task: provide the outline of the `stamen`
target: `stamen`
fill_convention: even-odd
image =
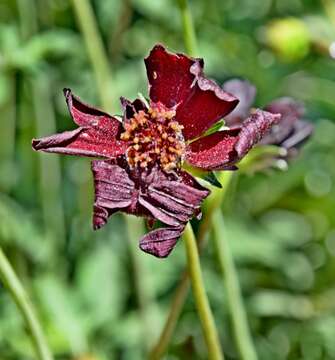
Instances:
[[[185,147],[183,136],[181,131],[183,127],[178,122],[174,120],[175,115],[175,111],[167,108],[163,105],[159,103],[150,108],[146,112],[142,110],[134,114],[133,118],[130,119],[124,124],[125,130],[121,135],[121,139],[130,142],[127,152],[127,160],[130,168],[138,167],[145,169],[156,164],[160,166],[165,171],[170,171],[180,165]]]

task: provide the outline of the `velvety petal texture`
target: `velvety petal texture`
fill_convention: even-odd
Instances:
[[[178,240],[182,234],[184,230],[184,226],[179,227],[171,228],[161,228],[150,232],[143,237],[140,241],[140,249],[147,253],[151,254],[159,258],[164,258],[168,256],[175,246]]]
[[[134,195],[136,194],[135,185],[124,168],[123,168],[118,164],[110,161],[96,160],[92,162],[92,170],[94,179],[95,195],[93,221],[93,228],[97,229],[103,226],[107,221],[108,216],[114,212],[128,207],[135,208],[137,199]]]
[[[168,107],[176,107],[176,119],[184,128],[183,133],[186,140],[192,139],[198,137],[208,129],[216,122],[234,109],[239,101],[233,95],[226,92],[212,80],[206,78],[203,74],[203,61],[200,59],[193,59],[181,54],[171,54],[162,46],[159,45],[154,47],[150,54],[145,60],[149,84],[150,97],[152,101],[162,103]]]
[[[164,257],[171,251],[187,222],[200,211],[200,205],[204,198],[208,196],[210,192],[199,184],[189,173],[186,178],[177,174],[167,174],[156,168],[145,174],[130,170],[124,161],[116,161],[94,160],[92,164],[95,188],[95,196],[93,220],[93,228],[97,229],[105,225],[110,215],[119,210],[128,214],[144,216],[158,220],[169,227],[153,231],[144,237],[140,247],[158,257]],[[155,244],[151,245],[152,240]]]
[[[257,110],[246,119],[243,123],[235,147],[239,160],[240,159],[247,154],[250,149],[261,140],[264,135],[268,132],[273,125],[279,122],[281,118],[281,114],[275,114],[265,111]]]
[[[250,149],[263,137],[273,124],[279,121],[280,115],[267,112],[261,110],[257,110],[245,120],[240,128],[222,131],[217,132],[190,143],[187,149],[186,156],[186,161],[193,166],[207,170],[217,170],[229,168],[245,156]]]
[[[237,154],[234,147],[237,141],[240,130],[238,129],[230,130],[220,131],[199,139],[193,142],[188,146],[186,154],[186,161],[193,166],[206,170],[213,170],[223,168],[234,163],[237,158]]]
[[[121,131],[121,123],[115,118],[99,110],[82,103],[79,98],[74,96],[69,89],[65,89],[64,92],[69,111],[75,123],[81,126],[73,131],[66,131],[62,133],[38,139],[33,139],[32,145],[35,150],[40,150],[46,152],[83,156],[113,158],[125,153],[127,146],[127,142],[118,140],[118,136]]]

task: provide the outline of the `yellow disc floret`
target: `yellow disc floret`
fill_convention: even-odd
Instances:
[[[129,146],[126,153],[128,163],[131,168],[139,167],[145,169],[157,163],[164,171],[170,171],[180,166],[185,148],[185,144],[182,132],[183,126],[174,120],[175,115],[175,111],[167,108],[161,104],[153,104],[147,111],[139,111],[135,113],[131,119],[127,119],[124,125],[125,130],[121,135],[121,139],[129,142]]]

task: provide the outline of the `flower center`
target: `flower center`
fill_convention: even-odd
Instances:
[[[121,139],[128,141],[130,144],[126,152],[127,159],[128,163],[131,168],[139,167],[144,169],[157,164],[165,171],[169,171],[179,166],[181,162],[185,147],[185,143],[182,133],[182,126],[173,119],[175,115],[175,111],[167,108],[161,104],[153,104],[146,112],[142,110],[134,114],[131,119],[126,121],[124,125],[125,130],[121,135]]]

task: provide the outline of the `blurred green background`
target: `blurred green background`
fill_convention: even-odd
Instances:
[[[137,250],[137,238],[128,241],[124,218],[119,215],[113,216],[105,228],[95,233],[91,228],[91,212],[93,197],[89,160],[36,153],[31,150],[31,138],[73,128],[62,93],[62,87],[69,87],[84,100],[93,104],[100,104],[94,75],[71,1],[61,0],[0,0],[0,243],[31,296],[56,359],[96,360],[113,359],[143,359],[146,346],[152,345],[162,328],[174,290],[185,265],[184,249],[181,243],[167,260],[158,260]],[[247,78],[258,87],[257,105],[262,106],[278,96],[288,95],[304,101],[307,108],[307,117],[316,124],[315,134],[304,148],[299,158],[290,163],[287,171],[271,170],[253,175],[236,174],[223,207],[226,217],[226,231],[236,260],[252,334],[260,359],[335,359],[335,39],[335,2],[308,0],[190,0],[199,43],[199,55],[205,59],[206,73],[221,82],[234,76]],[[109,59],[112,73],[109,88],[115,101],[111,106],[114,113],[121,113],[117,100],[122,95],[133,99],[139,91],[146,94],[147,86],[143,59],[154,44],[160,41],[174,51],[184,51],[180,17],[174,0],[91,0],[92,5]],[[0,360],[34,359],[34,354],[21,317],[7,292],[0,286]],[[227,359],[238,359],[225,302],[226,296],[210,242],[201,256],[206,285]],[[190,295],[172,340],[167,359],[206,359],[206,350],[193,301]],[[137,294],[140,285],[144,299]]]

